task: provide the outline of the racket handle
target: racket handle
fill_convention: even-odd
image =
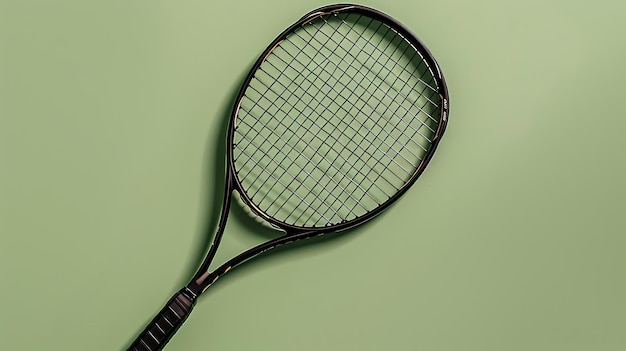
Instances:
[[[137,338],[128,349],[128,351],[157,351],[162,349],[176,332],[187,318],[195,304],[195,295],[189,293],[186,287],[174,295]]]

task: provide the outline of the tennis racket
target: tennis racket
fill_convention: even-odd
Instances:
[[[387,208],[415,182],[431,159],[446,127],[449,106],[447,89],[440,68],[429,51],[415,35],[391,17],[374,9],[358,5],[340,4],[327,6],[311,11],[281,33],[258,58],[239,91],[230,119],[227,135],[226,180],[224,200],[215,236],[206,256],[192,280],[171,298],[130,347],[130,351],[161,350],[188,317],[198,297],[220,277],[244,262],[280,245],[333,232],[340,232],[370,220]],[[212,271],[208,270],[223,235],[234,191],[252,213],[285,234],[253,247],[231,259]]]

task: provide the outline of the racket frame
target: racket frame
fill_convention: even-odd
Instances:
[[[418,179],[430,161],[447,126],[449,109],[449,98],[446,83],[441,70],[433,55],[417,36],[409,29],[392,17],[378,10],[361,5],[351,4],[335,4],[322,7],[311,11],[287,28],[272,41],[257,59],[243,83],[238,93],[231,113],[226,142],[226,186],[220,218],[214,239],[204,261],[188,286],[195,294],[200,294],[216,281],[220,276],[241,263],[268,250],[287,243],[332,232],[340,232],[354,227],[372,219],[381,213],[406,192],[411,185]],[[433,136],[431,145],[415,171],[396,193],[373,210],[351,220],[321,227],[303,227],[295,226],[273,218],[260,209],[248,195],[236,174],[234,159],[234,137],[240,108],[247,89],[259,68],[278,45],[290,34],[302,26],[321,16],[332,14],[338,14],[343,12],[359,13],[389,25],[408,41],[420,54],[436,80],[441,101],[439,122]],[[237,191],[241,200],[254,214],[278,229],[284,231],[285,235],[255,246],[230,259],[212,272],[207,272],[220,243],[226,224],[233,191]]]
[[[242,85],[239,91],[230,116],[226,142],[227,144],[225,188],[221,213],[213,240],[203,261],[189,283],[172,297],[131,345],[128,350],[161,350],[189,316],[198,296],[211,286],[221,276],[242,263],[269,250],[288,243],[321,235],[326,233],[344,231],[374,218],[405,193],[408,189],[420,176],[431,159],[447,126],[449,109],[449,99],[445,80],[439,66],[431,53],[416,35],[392,17],[373,8],[354,4],[337,4],[321,7],[308,13],[286,29],[268,45],[256,61]],[[437,83],[441,101],[439,121],[430,147],[415,171],[399,190],[376,208],[356,218],[338,223],[321,227],[298,227],[276,219],[268,215],[256,205],[248,195],[237,176],[234,160],[234,138],[238,115],[245,92],[258,69],[277,46],[293,31],[321,16],[344,12],[359,13],[384,23],[395,30],[409,42],[423,58]],[[256,215],[278,229],[284,231],[283,235],[253,247],[228,260],[212,271],[208,271],[216,253],[225,229],[234,191],[237,191],[242,202]]]
[[[239,193],[245,204],[258,216],[275,226],[289,233],[308,231],[336,232],[348,229],[371,219],[382,212],[392,203],[405,193],[408,188],[419,178],[432,157],[446,127],[449,107],[447,87],[442,73],[432,54],[420,40],[406,27],[390,16],[375,9],[360,5],[350,4],[336,4],[322,7],[312,11],[282,32],[263,52],[252,68],[237,96],[237,102],[234,106],[228,130],[227,141],[228,159],[227,164],[230,174],[236,174],[233,152],[234,137],[239,109],[247,88],[259,68],[277,46],[291,33],[298,28],[323,15],[336,14],[347,11],[362,14],[379,21],[388,24],[413,45],[422,56],[427,65],[431,70],[440,90],[439,94],[442,102],[440,121],[434,134],[432,144],[416,170],[400,189],[391,197],[375,209],[354,219],[322,227],[305,227],[295,226],[276,219],[263,212],[247,194],[239,179],[234,177],[234,187]]]

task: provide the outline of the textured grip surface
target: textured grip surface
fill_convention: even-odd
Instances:
[[[196,300],[188,294],[185,288],[174,295],[165,306],[149,324],[128,349],[128,351],[154,351],[161,350],[184,322],[190,313]]]

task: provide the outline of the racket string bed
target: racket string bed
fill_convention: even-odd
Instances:
[[[303,197],[308,198],[307,206],[313,205],[315,201],[320,199],[321,193],[327,190],[325,183],[331,183],[335,184],[330,194],[338,188],[342,190],[341,196],[332,196],[330,205],[326,200],[320,202],[327,208],[325,215],[334,216],[343,211],[345,216],[340,215],[341,220],[346,220],[346,217],[355,216],[355,209],[359,207],[367,212],[379,205],[396,192],[407,180],[418,165],[414,164],[422,161],[424,155],[417,155],[416,152],[398,142],[390,143],[392,131],[402,137],[404,141],[411,142],[420,148],[420,154],[429,150],[414,139],[416,134],[423,138],[426,143],[433,143],[430,138],[419,130],[425,126],[431,134],[436,126],[431,127],[425,120],[417,118],[416,114],[411,113],[410,109],[414,108],[420,97],[425,96],[422,106],[417,106],[417,112],[426,115],[425,119],[436,121],[425,109],[426,104],[431,104],[434,108],[439,106],[432,101],[433,96],[426,96],[425,90],[435,89],[427,84],[422,84],[421,90],[413,90],[413,94],[417,91],[418,97],[411,100],[408,94],[404,95],[402,102],[396,102],[396,109],[390,114],[398,120],[394,123],[381,124],[381,120],[385,118],[384,113],[378,111],[379,106],[388,107],[383,100],[396,101],[402,90],[394,88],[397,82],[406,83],[399,74],[394,74],[394,68],[400,67],[400,72],[416,76],[416,71],[427,66],[422,58],[412,71],[407,69],[412,63],[417,51],[414,51],[404,65],[399,66],[399,60],[394,60],[393,56],[398,50],[399,46],[395,44],[393,50],[389,53],[384,52],[391,44],[393,40],[384,41],[384,36],[391,31],[390,27],[382,25],[382,22],[378,22],[371,19],[361,32],[356,32],[354,28],[362,16],[359,15],[351,25],[347,24],[346,19],[342,18],[333,28],[332,32],[328,34],[321,31],[322,26],[316,26],[313,21],[302,26],[303,30],[297,30],[292,33],[278,45],[265,58],[264,62],[276,72],[271,72],[266,68],[260,67],[248,89],[254,94],[248,99],[244,99],[240,108],[244,113],[239,116],[238,122],[246,125],[250,128],[237,134],[245,135],[252,131],[262,138],[261,144],[266,141],[275,133],[271,128],[272,125],[282,125],[286,127],[285,131],[291,134],[287,141],[282,134],[273,135],[276,140],[281,140],[284,147],[297,152],[296,156],[289,158],[289,152],[280,151],[285,156],[281,161],[273,160],[274,163],[281,164],[281,169],[295,168],[293,173],[306,175],[306,177],[299,179],[289,172],[285,172],[290,176],[287,186],[281,182],[283,187],[278,196],[272,202],[261,207],[263,211],[268,212],[275,216],[290,202],[301,201]],[[378,72],[371,69],[366,73],[362,73],[359,81],[355,85],[361,90],[361,94],[356,96],[355,102],[348,100],[354,96],[343,97],[343,95],[352,90],[344,81],[346,76],[350,73],[347,69],[340,68],[339,64],[333,62],[327,57],[323,60],[318,59],[320,49],[313,55],[308,54],[306,46],[298,46],[310,43],[316,43],[325,48],[331,42],[334,46],[328,49],[330,55],[340,62],[347,63],[349,68],[355,68],[355,64],[346,60],[345,56],[350,57],[362,67],[368,67],[365,63],[359,60],[359,55],[372,60],[379,60],[379,56],[374,58],[372,52],[365,53],[365,46],[360,46],[354,41],[347,39],[346,35],[342,36],[340,41],[335,40],[332,35],[338,33],[343,24],[358,37],[363,37],[365,32],[369,30],[372,23],[377,23],[376,30],[382,27],[386,29],[377,42],[370,45],[385,58],[384,63],[379,65]],[[320,159],[330,163],[330,169],[337,171],[329,177],[316,178],[301,165],[295,161],[300,158],[305,158],[304,166],[310,164],[312,159]],[[318,140],[322,142],[317,146],[329,146],[325,139],[331,139],[336,145],[340,145],[341,149],[330,147],[322,154],[307,142],[302,143],[303,137],[296,138],[296,143],[289,143],[299,131],[312,140]],[[365,123],[380,127],[378,133],[369,135],[375,137],[370,140],[369,145],[363,146],[359,143],[355,143],[350,147],[339,140],[345,139],[349,140],[358,136],[364,142],[368,136],[360,130],[367,129]],[[333,117],[340,112],[346,118],[351,118],[358,123],[342,123],[346,127],[355,133],[351,136],[347,136],[333,121]],[[265,178],[259,186],[253,186],[263,172],[257,172],[257,177],[251,180],[245,176],[241,177],[243,183],[249,182],[251,188],[257,188],[250,196],[253,200],[270,178]],[[297,115],[301,119],[305,119],[313,122],[308,128],[294,118],[290,121],[296,125],[297,131],[293,131],[290,126],[285,126],[282,120],[287,119],[293,115]],[[363,149],[362,155],[368,155],[369,159],[363,160],[361,165],[357,168],[354,163],[346,162],[348,158],[353,157],[358,149]],[[328,157],[331,152],[344,164],[352,165],[352,169],[342,172],[341,166],[335,166],[333,162],[328,162]],[[357,199],[340,183],[346,180],[355,184],[355,188],[361,191],[361,196]],[[264,150],[258,149],[252,141],[248,145],[257,151],[254,156],[249,157],[240,168],[244,168],[249,160],[256,158],[260,160],[270,157],[266,154],[256,155]],[[304,191],[304,195],[289,199],[284,199],[282,204],[272,211],[270,211],[285,192],[295,194]],[[311,210],[309,215],[304,221],[305,225],[316,226],[319,221],[319,215]],[[388,85],[391,89],[384,93],[382,97],[375,95],[383,91],[377,87],[380,82],[386,82],[392,73],[394,78]],[[374,179],[364,177],[361,181],[369,180],[365,186],[354,181],[355,177],[348,174],[352,172],[362,175],[371,175]],[[318,135],[327,125],[331,125],[338,136],[328,133],[323,138]],[[401,115],[400,109],[404,110],[408,117],[418,121],[419,125],[415,127]],[[383,190],[377,183],[380,178],[393,187],[388,191]],[[373,197],[371,190],[375,186],[382,194],[382,199]],[[299,216],[292,220],[294,225],[302,225],[300,220],[307,210],[303,210]],[[417,82],[424,82],[424,75],[433,70],[423,68]],[[308,107],[312,103],[317,104],[318,108],[305,111],[297,107],[301,105]],[[285,219],[289,219],[298,207],[293,205],[291,210],[285,212]],[[344,46],[342,41],[347,42],[350,47],[344,50],[345,55],[340,55],[336,52]],[[362,205],[362,199],[367,196],[372,200],[370,205]],[[323,42],[316,38],[316,33],[322,33],[327,40]],[[265,134],[255,127],[260,121],[265,128]],[[260,204],[272,192],[270,190],[261,195]],[[404,55],[411,45],[405,44],[399,55]],[[346,197],[355,203],[350,207],[344,206]],[[313,133],[309,130],[312,125],[319,127],[318,133]],[[400,180],[400,184],[393,184],[388,178],[396,178]],[[321,17],[322,25],[329,25],[329,19]],[[322,80],[318,72],[323,72],[327,74],[326,81]],[[316,30],[313,34],[305,28],[312,25]],[[367,75],[371,73],[377,77],[384,76],[377,81]],[[313,189],[303,186],[307,182],[314,184]],[[385,64],[393,60],[392,68],[386,68]],[[290,38],[295,37],[303,42],[297,44]],[[401,124],[412,130],[407,132],[401,128]],[[374,171],[376,164],[382,166],[380,171]],[[246,117],[251,118],[253,123],[245,123]],[[340,174],[339,181],[333,179],[335,174]],[[335,101],[342,96],[344,104]],[[365,113],[364,109],[367,105],[371,114]],[[303,37],[300,32],[308,33],[308,38]],[[403,170],[403,176],[398,175],[397,170]],[[385,44],[381,50],[376,47],[381,44]],[[273,63],[277,60],[284,66],[280,68],[278,63]],[[381,160],[385,157],[390,160],[385,163]],[[259,83],[265,90],[260,89],[255,83]],[[338,125],[343,120],[335,118]],[[255,168],[251,168],[247,173],[252,173]],[[268,79],[271,83],[267,84],[263,81]],[[396,172],[390,167],[393,163]],[[304,82],[308,83],[305,87],[301,86]],[[316,121],[322,120],[322,126]],[[369,39],[375,35],[374,30]],[[287,45],[291,45],[293,53]],[[289,77],[290,70],[294,74]],[[391,131],[384,128],[392,127]],[[375,120],[371,115],[377,115]],[[349,82],[356,82],[352,78]],[[340,85],[339,89],[333,85]],[[246,105],[249,100],[251,106]],[[376,146],[375,141],[381,143]],[[375,153],[381,155],[376,158]],[[359,122],[358,118],[365,119]],[[327,68],[332,65],[334,69]],[[388,93],[395,92],[393,96]],[[356,52],[352,52],[354,48],[356,48]],[[336,77],[338,70],[340,75]],[[330,118],[324,117],[330,114]],[[257,160],[256,165],[261,164]],[[372,92],[372,87],[376,88]],[[330,96],[331,91],[334,95]],[[261,106],[265,103],[266,107]],[[357,103],[361,104],[360,108]],[[416,160],[412,161],[408,158]]]

